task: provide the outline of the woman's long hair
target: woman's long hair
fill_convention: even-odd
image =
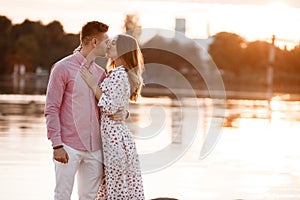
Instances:
[[[144,70],[144,62],[142,54],[138,44],[137,40],[131,36],[126,34],[121,34],[117,36],[116,46],[117,50],[118,58],[121,59],[124,69],[125,68],[128,75],[130,86],[130,100],[134,101],[138,101],[137,100],[140,95],[143,84],[143,81],[142,74]],[[108,65],[108,70],[109,70],[116,67],[114,62],[113,60],[109,60]]]

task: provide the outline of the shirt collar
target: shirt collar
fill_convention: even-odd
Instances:
[[[77,50],[74,54],[74,55],[76,59],[80,64],[81,66],[85,66],[86,62],[87,64],[87,59],[78,51]],[[93,61],[92,63],[93,65],[95,61]]]

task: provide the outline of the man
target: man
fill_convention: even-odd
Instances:
[[[52,69],[47,89],[45,111],[47,127],[47,137],[51,140],[53,148],[53,155],[55,166],[56,181],[55,194],[54,200],[70,200],[73,188],[75,175],[77,172],[78,190],[78,195],[80,200],[91,200],[96,197],[100,181],[103,174],[102,157],[102,147],[99,126],[99,110],[97,106],[97,102],[92,91],[80,76],[80,68],[85,67],[91,72],[96,75],[100,84],[105,77],[105,71],[93,61],[98,56],[105,56],[106,52],[106,46],[108,26],[100,22],[92,21],[83,26],[80,36],[81,44],[79,49],[72,54],[55,63]],[[114,116],[116,120],[122,120],[124,115],[123,112],[119,112],[118,116]]]

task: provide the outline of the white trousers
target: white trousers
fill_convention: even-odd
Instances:
[[[72,148],[64,144],[64,148],[69,156],[69,160],[67,164],[60,163],[54,160],[55,166],[56,180],[55,193],[54,200],[70,200],[74,184],[75,174],[77,173],[78,190],[78,194],[79,200],[93,200],[96,198],[100,183],[100,180],[103,174],[102,154],[101,150],[91,152],[78,150]]]

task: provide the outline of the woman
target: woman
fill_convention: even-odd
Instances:
[[[97,200],[109,199],[132,200],[136,200],[145,199],[144,194],[139,160],[133,137],[130,131],[124,122],[117,123],[109,118],[121,107],[127,108],[130,100],[136,101],[141,92],[141,88],[143,84],[143,80],[141,75],[143,71],[143,58],[137,42],[133,37],[124,34],[120,34],[107,43],[107,56],[110,58],[108,67],[109,73],[106,79],[102,82],[99,88],[91,80],[93,75],[85,68],[82,69],[81,74],[83,78],[94,92],[95,96],[98,98],[100,97],[98,105],[101,109],[101,133],[103,146],[104,166],[104,178],[98,193]]]

